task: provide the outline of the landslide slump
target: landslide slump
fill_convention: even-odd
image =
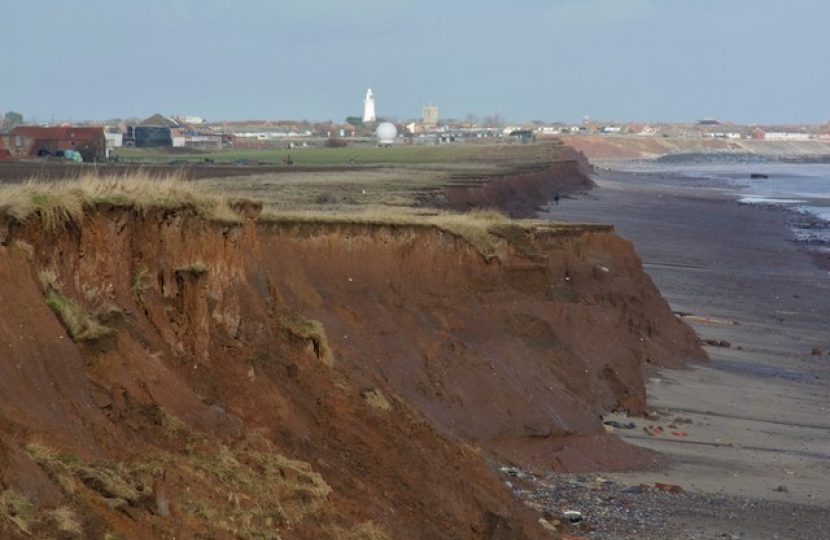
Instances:
[[[0,532],[5,539],[41,534],[58,538],[533,538],[540,534],[535,519],[492,474],[492,459],[562,469],[631,465],[638,457],[603,436],[598,416],[605,409],[643,404],[643,364],[677,365],[684,357],[703,355],[692,332],[674,317],[642,269],[633,247],[606,227],[502,225],[491,230],[492,249],[484,253],[461,238],[436,226],[258,221],[253,211],[240,223],[208,221],[191,209],[136,209],[98,205],[64,227],[44,229],[42,220],[10,221],[0,252],[0,299],[5,311],[0,323],[0,498]],[[105,329],[75,333],[71,324],[78,319]]]

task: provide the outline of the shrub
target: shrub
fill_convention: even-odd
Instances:
[[[326,147],[331,148],[342,148],[348,146],[348,141],[342,138],[338,137],[329,137],[326,142]]]

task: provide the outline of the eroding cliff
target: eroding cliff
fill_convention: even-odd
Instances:
[[[598,415],[609,408],[642,406],[644,398],[643,365],[675,365],[703,354],[692,331],[674,317],[643,269],[631,245],[605,226],[504,226],[491,229],[492,249],[486,253],[440,227],[373,223],[311,223],[256,219],[256,208],[248,207],[241,222],[208,221],[188,207],[150,210],[100,204],[85,210],[84,219],[48,231],[39,218],[8,224],[0,254],[0,351],[0,477],[7,506],[0,528],[9,539],[44,530],[70,538],[339,538],[532,538],[538,534],[534,516],[519,504],[491,472],[492,460],[563,469],[632,465],[640,456],[603,434]],[[61,507],[75,512],[76,526],[60,525],[53,511]]]

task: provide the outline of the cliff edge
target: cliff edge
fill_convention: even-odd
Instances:
[[[520,505],[492,472],[493,463],[517,463],[560,470],[629,467],[652,459],[604,434],[598,416],[608,409],[645,407],[642,369],[646,364],[680,366],[684,359],[704,357],[695,334],[674,316],[642,268],[633,247],[607,227],[519,222],[488,224],[486,249],[451,229],[432,224],[394,224],[339,220],[320,222],[260,217],[256,204],[237,204],[234,217],[210,217],[192,204],[143,206],[98,200],[73,213],[56,214],[43,207],[25,219],[6,211],[0,247],[0,351],[0,476],[3,504],[0,526],[4,539],[43,534],[58,538],[369,538],[536,538],[543,534],[532,511]]]

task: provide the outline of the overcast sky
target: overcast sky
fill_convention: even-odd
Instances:
[[[420,117],[423,105],[435,104],[442,119],[497,115],[509,121],[579,121],[585,116],[602,121],[694,121],[705,116],[741,123],[822,123],[830,120],[830,0],[114,0],[6,1],[0,10],[2,57],[0,64],[0,112],[12,110],[39,121],[145,117],[155,113],[201,116],[211,120],[259,118],[342,122],[349,115],[361,115],[364,95],[369,86],[375,92],[378,116],[401,120]]]

